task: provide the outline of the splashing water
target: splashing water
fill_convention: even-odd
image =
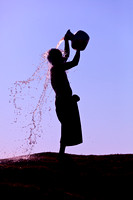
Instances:
[[[18,121],[20,121],[22,128],[25,129],[26,133],[28,133],[28,137],[25,140],[27,141],[28,145],[27,151],[31,152],[32,151],[34,146],[37,142],[37,137],[38,137],[42,136],[39,134],[43,132],[41,124],[43,112],[46,112],[47,108],[50,112],[51,108],[47,106],[46,107],[47,102],[52,90],[49,86],[50,78],[50,71],[51,67],[47,60],[47,56],[48,52],[47,52],[42,55],[42,61],[40,65],[37,68],[33,75],[26,80],[22,81],[16,81],[13,86],[13,87],[10,88],[10,96],[11,98],[10,103],[12,102],[14,106],[15,110],[14,108],[15,118],[14,123],[18,123]],[[43,109],[44,104],[45,104],[45,108]]]
[[[29,156],[30,155],[34,147],[34,146],[37,142],[37,137],[41,137],[41,134],[43,131],[41,124],[43,116],[44,113],[46,118],[46,111],[50,111],[52,106],[48,105],[48,101],[52,91],[51,84],[49,84],[50,80],[50,73],[51,65],[48,61],[47,59],[48,51],[41,55],[41,57],[42,61],[33,74],[27,80],[21,81],[16,81],[12,87],[10,89],[10,94],[11,100],[8,102],[13,103],[14,107],[14,112],[15,116],[14,123],[18,123],[19,120],[21,124],[21,127],[26,130],[25,131],[28,136],[26,136],[26,141],[28,146],[25,152],[29,152]],[[58,43],[56,47],[56,48],[60,48],[59,47],[64,40],[64,36]],[[61,50],[63,56],[66,55],[64,51],[60,49],[60,52]],[[49,100],[50,101],[49,102],[53,100]]]
[[[61,44],[64,40],[64,36],[62,39],[61,38],[56,47],[58,49]]]

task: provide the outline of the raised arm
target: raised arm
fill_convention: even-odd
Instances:
[[[67,60],[70,54],[69,41],[68,42],[69,38],[68,34],[69,30],[68,30],[64,37],[65,45],[64,49],[65,53],[65,59]]]
[[[64,63],[64,67],[66,71],[67,70],[73,67],[78,65],[80,57],[80,50],[77,50],[75,55],[72,61]]]
[[[65,41],[65,46],[64,50],[65,54],[65,60],[67,61],[68,58],[70,54],[69,43],[67,39]]]

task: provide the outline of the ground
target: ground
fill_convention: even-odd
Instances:
[[[105,155],[101,156],[91,155],[87,156],[81,155],[76,155],[66,154],[65,159],[59,159],[58,154],[56,153],[38,153],[40,154],[35,154],[28,157],[21,157],[17,158],[0,160],[0,196],[4,199],[32,199],[43,200],[41,199],[50,200],[56,199],[61,200],[88,200],[121,199],[133,199],[132,189],[133,171],[133,156],[132,154]]]

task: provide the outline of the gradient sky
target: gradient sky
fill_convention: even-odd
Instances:
[[[79,103],[79,107],[81,118],[84,142],[83,144],[71,147],[67,147],[66,153],[87,154],[95,154],[133,153],[133,58],[132,54],[133,50],[133,0],[69,0],[65,1],[57,0],[0,0],[0,67],[1,71],[0,86],[1,99],[0,110],[0,158],[20,155],[24,154],[26,146],[25,135],[22,130],[20,124],[12,124],[14,117],[14,109],[12,104],[9,104],[9,89],[16,80],[25,80],[33,74],[40,62],[41,55],[49,49],[56,46],[58,42],[69,28],[73,33],[79,30],[85,30],[90,36],[90,41],[85,51],[81,52],[81,57],[79,65],[68,74],[73,92],[79,95],[81,99]],[[60,137],[60,124],[57,119],[54,109],[54,99],[51,103],[52,110],[44,117],[43,122],[46,129],[37,140],[37,144],[34,147],[32,153],[37,152],[45,152],[50,151],[58,152]],[[71,60],[74,52],[72,49]]]

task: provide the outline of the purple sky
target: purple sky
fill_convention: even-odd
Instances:
[[[30,134],[22,131],[23,120],[17,124],[12,124],[14,117],[14,108],[12,104],[9,104],[9,89],[15,81],[28,79],[34,72],[40,63],[41,55],[49,49],[56,46],[58,42],[69,28],[73,33],[79,30],[84,30],[89,34],[91,39],[85,51],[81,52],[81,57],[80,62],[77,68],[70,70],[68,76],[74,93],[78,94],[81,99],[79,106],[82,124],[84,142],[80,145],[66,148],[66,153],[87,154],[133,153],[133,59],[133,1],[131,0],[86,0],[82,1],[72,0],[63,1],[59,0],[54,1],[38,0],[0,0],[0,63],[1,69],[0,90],[1,94],[0,115],[0,158],[25,154],[27,146],[25,139]],[[52,108],[43,119],[43,128],[44,132],[37,138],[37,143],[34,147],[31,153],[51,151],[58,152],[60,137],[60,124],[57,119],[54,109],[54,93],[52,93],[52,100],[48,103]],[[71,60],[73,56],[74,50],[71,50]],[[26,104],[28,100],[24,100],[24,104]],[[48,106],[45,103],[44,107]]]

